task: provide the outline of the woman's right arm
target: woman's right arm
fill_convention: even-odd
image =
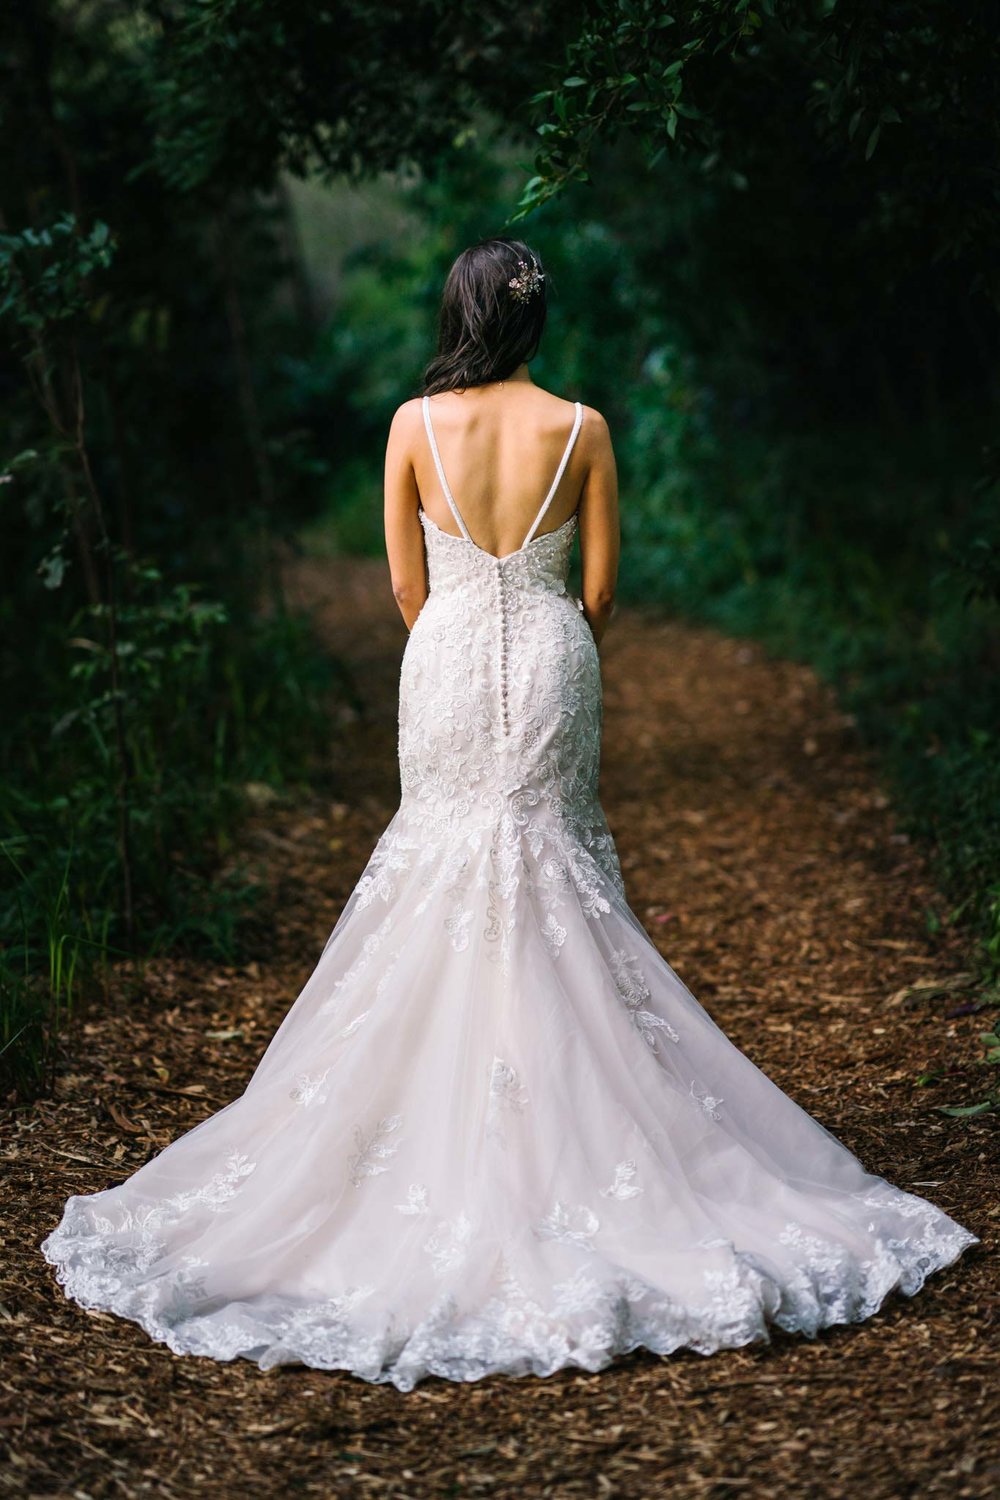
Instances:
[[[420,400],[413,399],[403,404],[393,416],[387,443],[384,472],[384,513],[385,541],[393,593],[408,630],[412,628],[428,596],[425,548],[418,512],[419,496],[411,458],[420,415]]]
[[[617,469],[609,429],[603,416],[595,409],[587,407],[582,432],[586,437],[587,474],[579,504],[582,583],[581,591],[583,610],[598,645],[614,612],[620,548]]]

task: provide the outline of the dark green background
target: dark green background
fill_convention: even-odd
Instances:
[[[940,884],[986,975],[1000,960],[1000,552],[996,474],[1000,100],[995,6],[910,4],[516,4],[493,11],[447,3],[302,5],[298,0],[28,1],[0,21],[0,328],[2,522],[0,1040],[5,1092],[21,1098],[51,1075],[60,1020],[116,953],[179,947],[235,956],[254,893],[228,854],[253,789],[317,783],[336,669],[282,599],[277,562],[284,547],[380,549],[382,452],[394,407],[418,390],[444,273],[468,241],[501,231],[525,235],[544,257],[553,303],[535,380],[605,412],[622,471],[623,596],[758,638],[828,676],[880,755],[903,823],[933,847]]]

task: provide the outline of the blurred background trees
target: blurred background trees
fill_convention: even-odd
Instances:
[[[60,1014],[110,955],[178,944],[232,957],[253,889],[231,857],[234,828],[254,789],[320,779],[333,667],[281,594],[281,561],[291,547],[381,548],[381,462],[391,413],[419,388],[443,275],[470,240],[499,232],[524,233],[545,258],[555,305],[535,380],[606,411],[622,466],[624,594],[755,637],[828,675],[883,758],[905,826],[931,843],[952,911],[1000,964],[1000,535],[997,476],[1000,130],[997,6],[914,3],[710,3],[688,8],[619,0],[481,7],[441,0],[306,5],[296,0],[19,0],[0,18],[0,329],[2,616],[0,1065],[20,1092],[45,1082]]]

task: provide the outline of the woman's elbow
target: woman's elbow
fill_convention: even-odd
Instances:
[[[397,604],[403,607],[420,601],[420,589],[411,581],[403,579],[392,579],[392,591]]]
[[[392,591],[399,610],[408,629],[412,628],[426,601],[427,591],[426,583],[415,583],[405,580],[392,580]]]
[[[609,616],[613,612],[616,598],[616,590],[614,586],[606,585],[583,590],[583,602],[587,611],[597,615]]]

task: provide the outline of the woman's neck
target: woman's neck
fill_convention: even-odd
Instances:
[[[484,397],[489,392],[515,384],[527,384],[534,385],[527,362],[523,362],[515,371],[505,377],[462,389],[460,393],[464,395],[470,395],[476,393]]]

